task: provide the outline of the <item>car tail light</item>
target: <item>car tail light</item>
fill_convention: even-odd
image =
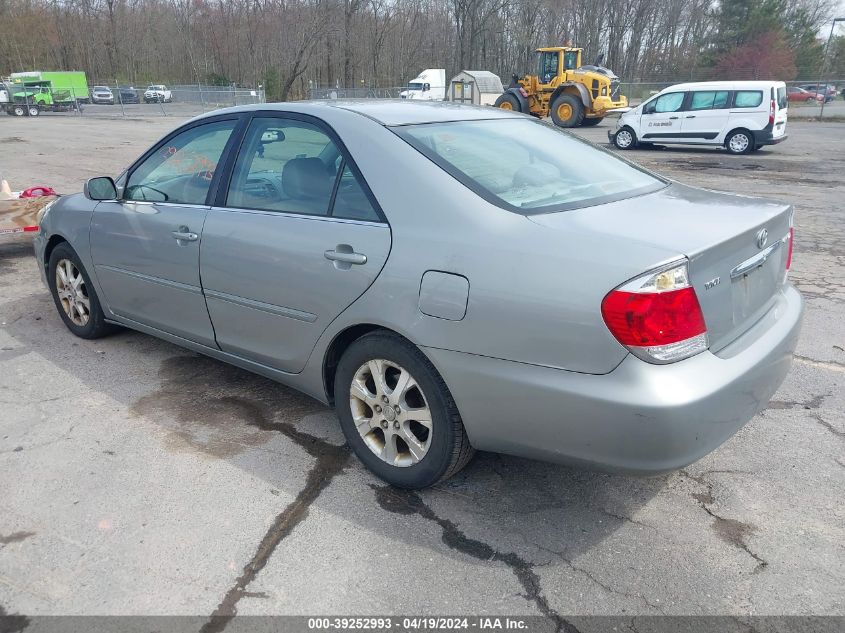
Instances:
[[[794,227],[790,226],[788,234],[783,238],[783,241],[786,242],[787,248],[787,252],[785,266],[784,282],[791,267],[792,258],[793,254],[794,242]]]
[[[689,282],[687,262],[672,265],[645,274],[623,285],[606,295],[601,305],[602,315],[608,328],[617,340],[639,358],[654,363],[669,363],[697,354],[707,349],[708,345],[705,321],[695,291]]]
[[[776,104],[774,99],[773,98],[770,102],[769,119],[769,123],[770,125],[774,125],[775,119],[775,112]]]
[[[786,263],[786,271],[790,270],[792,260],[794,244],[794,227],[790,227],[788,238],[788,249]]]

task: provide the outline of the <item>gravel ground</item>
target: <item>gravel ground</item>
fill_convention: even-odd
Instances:
[[[266,380],[128,330],[101,341],[82,341],[67,333],[39,279],[27,239],[0,241],[0,592],[0,614],[386,614],[493,613],[543,616],[555,629],[570,630],[564,619],[576,615],[845,615],[845,389],[845,207],[844,123],[793,123],[788,143],[737,158],[713,149],[632,150],[625,156],[685,183],[788,200],[796,206],[796,250],[791,277],[807,298],[806,320],[793,369],[768,409],[712,454],[680,472],[651,479],[612,475],[482,453],[456,478],[422,493],[400,493],[375,480],[346,450],[333,413],[312,400]],[[16,188],[45,183],[63,192],[78,191],[84,178],[118,171],[181,119],[113,119],[46,117],[0,120],[0,169]],[[606,145],[607,123],[577,133]]]

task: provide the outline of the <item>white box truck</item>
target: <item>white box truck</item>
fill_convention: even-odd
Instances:
[[[445,99],[446,93],[445,69],[425,69],[409,83],[406,89],[400,92],[400,97],[404,99],[441,101]]]

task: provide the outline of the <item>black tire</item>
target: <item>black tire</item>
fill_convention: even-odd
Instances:
[[[585,127],[590,127],[597,126],[600,124],[604,117],[599,117],[595,118],[584,118],[581,125]]]
[[[516,96],[511,93],[504,93],[498,97],[494,103],[495,107],[510,110],[517,112],[521,112],[521,105]]]
[[[40,113],[40,108],[37,106],[29,106],[28,109],[28,115],[34,117],[39,115]]]
[[[22,117],[27,115],[27,107],[20,105],[16,105],[12,107],[11,112],[14,116]]]
[[[462,469],[474,454],[454,401],[444,381],[434,367],[418,348],[402,337],[386,331],[376,331],[362,337],[351,344],[340,359],[335,376],[334,387],[335,407],[346,439],[359,459],[377,476],[393,486],[409,489],[425,488],[450,477]],[[390,464],[385,461],[370,448],[356,427],[350,402],[350,390],[357,372],[369,362],[380,358],[408,371],[420,388],[415,397],[429,407],[432,429],[425,434],[430,441],[427,450],[418,462],[405,466]],[[386,444],[384,431],[374,427],[367,436]],[[379,413],[365,404],[364,408],[373,421],[382,415],[387,419],[386,408]],[[380,425],[388,429],[392,426],[384,418]],[[389,388],[395,387],[386,381]],[[374,392],[368,385],[367,391]]]
[[[617,131],[613,138],[613,143],[616,148],[622,150],[634,149],[639,144],[635,132],[629,126],[625,126]]]
[[[105,316],[95,290],[85,269],[76,253],[66,241],[55,247],[50,255],[48,269],[48,284],[55,304],[60,316],[67,327],[74,335],[84,339],[98,339],[115,331],[116,327],[105,322]],[[90,309],[87,322],[83,324],[76,324],[67,314],[60,298],[57,286],[57,267],[65,260],[70,261],[81,274],[84,285],[78,291],[88,299]]]
[[[579,127],[584,119],[584,107],[580,99],[571,94],[561,93],[554,101],[551,105],[551,117],[555,125],[566,128]],[[564,110],[570,114],[562,116],[561,110]]]
[[[725,147],[728,152],[735,155],[740,155],[749,153],[755,145],[753,134],[747,130],[743,129],[739,129],[731,132],[726,138],[725,143]]]

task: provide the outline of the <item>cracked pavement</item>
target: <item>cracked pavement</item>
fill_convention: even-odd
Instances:
[[[334,415],[318,403],[273,382],[127,330],[100,341],[77,340],[65,330],[38,276],[28,241],[17,238],[0,242],[0,572],[0,614],[179,614],[204,616],[206,633],[223,631],[234,614],[512,614],[545,616],[554,631],[577,630],[570,617],[594,614],[630,617],[629,630],[641,630],[637,618],[655,615],[845,615],[845,389],[845,220],[842,139],[845,124],[791,123],[789,142],[750,156],[734,157],[709,149],[637,150],[625,156],[688,184],[786,199],[796,206],[796,249],[791,277],[807,298],[807,316],[792,371],[768,408],[713,454],[679,472],[649,479],[606,474],[482,453],[461,474],[431,490],[409,493],[388,488],[365,471],[345,447]],[[84,178],[120,169],[179,120],[111,121],[46,117],[4,121],[7,139],[0,146],[0,165],[14,186],[41,181],[65,192],[77,189]],[[606,125],[577,132],[605,144]],[[88,138],[105,136],[96,153],[82,151]],[[50,153],[55,138],[64,139],[62,155]]]

